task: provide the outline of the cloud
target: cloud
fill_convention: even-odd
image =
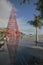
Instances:
[[[35,34],[35,28],[32,26],[28,24],[27,23],[23,17],[19,18],[18,17],[17,21],[19,28],[20,31],[24,33],[29,34],[34,32]]]
[[[8,17],[9,12],[11,11],[11,7],[10,3],[7,2],[7,0],[0,0],[0,18],[4,18],[4,19]]]
[[[29,24],[27,24],[27,23],[23,17],[19,17],[21,18],[17,18],[17,21],[19,28],[20,31],[27,34],[36,34],[36,28],[32,26]],[[39,29],[38,32],[38,34],[43,34],[43,30],[41,29]]]
[[[7,25],[8,20],[9,16],[10,13],[9,13],[11,10],[11,4],[6,1],[8,0],[0,0],[0,27],[6,27]]]
[[[0,0],[0,27],[7,27],[8,22],[10,14],[10,12],[12,8],[12,4],[6,0]],[[14,9],[15,11],[19,11],[18,10],[15,6]]]
[[[0,27],[2,28],[6,28],[7,24],[8,24],[8,20],[6,19],[0,19]]]
[[[24,29],[23,28],[26,24],[26,23],[23,17],[19,17],[21,18],[17,18],[17,22],[20,30]]]

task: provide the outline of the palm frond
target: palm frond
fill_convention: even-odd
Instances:
[[[41,17],[39,16],[34,15],[34,21],[29,21],[27,22],[35,27],[41,28],[41,27],[43,24],[41,21]]]
[[[43,19],[43,0],[38,0],[37,5],[36,3],[37,7],[37,10],[40,11],[40,15]]]
[[[20,0],[20,4],[21,4],[25,3],[26,0]]]
[[[27,1],[29,4],[30,0],[20,0],[20,4],[23,4]]]
[[[33,24],[33,22],[35,21],[28,21],[27,23],[31,24],[32,26]]]

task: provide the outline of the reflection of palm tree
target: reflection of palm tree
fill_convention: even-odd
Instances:
[[[35,27],[36,27],[36,46],[38,42],[38,28],[41,28],[42,24],[43,25],[41,21],[41,17],[39,17],[35,15],[34,16],[34,21],[28,21],[28,23],[29,23]]]

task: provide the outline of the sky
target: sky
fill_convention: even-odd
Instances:
[[[34,27],[27,23],[28,19],[30,22],[30,20],[34,20],[34,14],[38,15],[40,13],[36,10],[36,6],[33,4],[37,2],[37,0],[32,0],[31,3],[28,4],[27,2],[24,4],[20,5],[20,0],[0,0],[0,27],[2,28],[6,28],[7,27],[10,14],[10,12],[12,9],[12,4],[14,6],[14,10],[16,14],[16,18],[18,25],[19,31],[27,34],[35,34],[36,30],[35,32],[35,27]],[[38,32],[39,34],[43,34],[43,26]]]

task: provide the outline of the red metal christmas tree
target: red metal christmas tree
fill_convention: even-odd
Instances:
[[[12,10],[10,15],[8,24],[7,29],[6,36],[10,37],[9,38],[13,37],[13,38],[20,35],[20,33],[18,29],[18,25],[16,20],[15,11],[14,13],[14,8],[12,6]]]

